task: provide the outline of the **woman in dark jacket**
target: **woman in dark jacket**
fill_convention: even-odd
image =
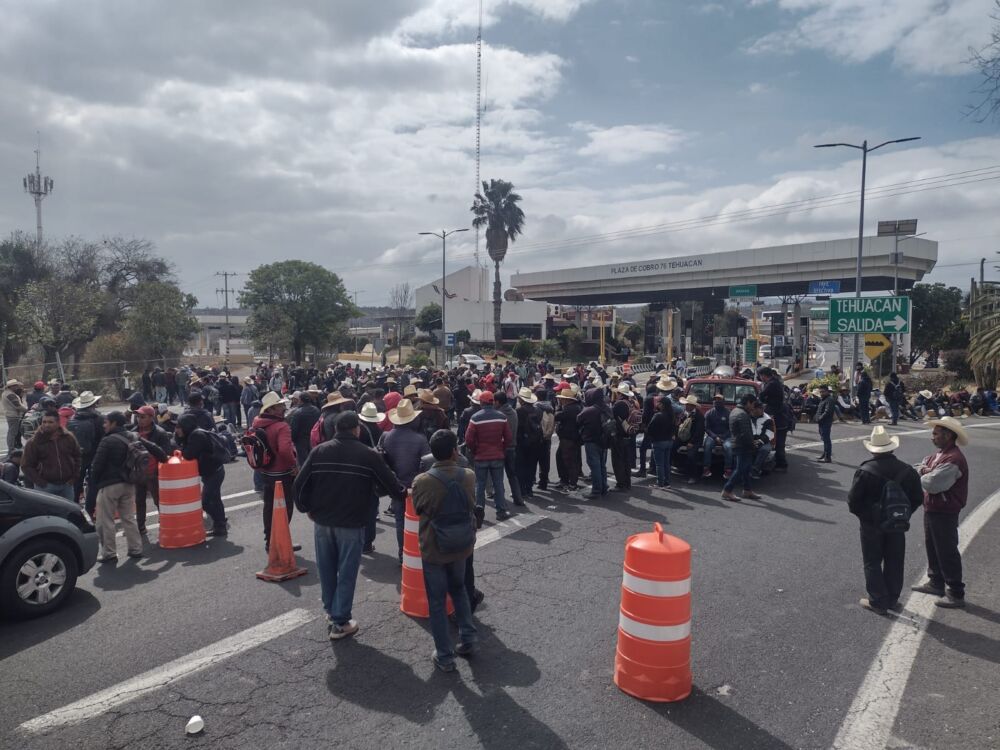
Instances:
[[[650,421],[646,429],[644,440],[649,442],[652,448],[656,470],[658,487],[670,487],[670,458],[675,430],[675,418],[672,405],[668,399],[664,398],[660,400],[658,409]]]

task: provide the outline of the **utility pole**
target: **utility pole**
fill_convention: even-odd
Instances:
[[[357,309],[358,297],[358,293],[363,293],[367,290],[348,290],[350,295],[354,297],[353,298],[354,305]],[[357,335],[355,335],[353,348],[356,353],[358,349],[357,344]],[[356,319],[352,319],[356,323],[359,321]],[[356,325],[352,327],[357,327]]]
[[[446,238],[455,233],[467,232],[469,228],[461,228],[447,231],[443,230],[439,233],[431,232],[419,232],[418,235],[425,235],[434,236],[440,238],[442,242],[442,265],[441,292],[441,358],[439,364],[443,369],[446,354],[445,349],[446,328],[445,324],[446,294],[445,284],[446,280]]]
[[[226,347],[224,361],[224,368],[228,371],[229,365],[231,334],[231,328],[229,314],[229,289],[228,280],[230,276],[234,277],[240,275],[239,273],[225,271],[214,274],[224,278],[224,288],[215,290],[215,292],[224,294],[224,305],[226,336]]]
[[[36,170],[34,174],[29,174],[23,179],[24,191],[33,196],[36,209],[36,244],[41,247],[43,234],[41,206],[42,200],[50,194],[54,186],[53,180],[47,176],[42,176],[40,169],[40,134],[38,147],[34,152],[36,156]]]

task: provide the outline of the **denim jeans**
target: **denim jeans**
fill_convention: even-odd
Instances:
[[[155,400],[159,403],[165,403],[167,399],[167,391],[166,386],[155,386]]]
[[[316,561],[320,579],[322,604],[325,611],[336,625],[345,625],[351,618],[353,601],[362,550],[364,542],[364,528],[330,527],[315,523],[314,534]]]
[[[504,496],[504,478],[505,462],[500,460],[492,461],[478,461],[473,465],[476,477],[476,505],[480,508],[485,508],[486,500],[485,492],[488,479],[492,481],[494,492],[494,503],[497,511],[506,511],[506,504]]]
[[[220,466],[218,470],[208,477],[202,477],[202,506],[204,511],[212,519],[214,531],[225,531],[227,523],[224,505],[221,496],[221,490],[225,475],[225,468]]]
[[[512,500],[516,504],[523,504],[523,499],[521,489],[521,485],[518,477],[516,456],[517,450],[516,448],[508,448],[505,452],[504,469],[511,491]]]
[[[765,443],[755,450],[756,451],[752,466],[753,470],[758,472],[762,471],[771,452],[771,447],[770,443]]]
[[[891,415],[892,424],[894,425],[898,423],[900,412],[900,407],[899,402],[894,400],[890,400],[889,404]]]
[[[607,455],[607,451],[598,444],[594,442],[586,442],[584,445],[587,464],[591,474],[591,494],[596,495],[601,495],[606,494],[609,490],[607,479],[607,469],[606,465]]]
[[[399,500],[391,499],[390,506],[394,516],[396,536],[398,545],[398,560],[402,564],[403,554],[405,519],[405,500]]]
[[[723,487],[723,491],[731,492],[738,482],[741,484],[744,491],[751,491],[750,474],[753,462],[753,455],[752,451],[741,451],[736,452],[735,459],[735,470]]]
[[[370,505],[368,516],[366,520],[364,542],[366,547],[372,545],[376,537],[376,527],[379,508],[379,498],[377,494],[373,494]]]
[[[831,437],[832,425],[832,421],[827,421],[823,422],[818,422],[818,428],[820,437],[823,443],[823,455],[828,458],[832,458],[832,442]]]
[[[53,495],[62,497],[67,500],[72,502],[76,501],[74,486],[72,483],[57,484],[56,483],[43,484],[35,485],[35,489]]]
[[[222,404],[222,410],[225,422],[232,425],[237,425],[240,420],[239,409],[239,402],[227,402]]]
[[[657,486],[670,486],[670,456],[673,442],[669,440],[651,443],[656,470],[657,480]]]
[[[472,644],[477,642],[477,630],[472,620],[471,608],[465,584],[466,559],[444,564],[423,563],[423,574],[428,602],[431,631],[434,639],[436,655],[439,661],[446,663],[453,661],[455,657],[446,611],[446,596],[450,594],[455,607],[455,617],[459,630],[460,642],[464,644]]]
[[[715,444],[714,438],[706,435],[703,442],[703,466],[706,468],[711,468],[713,459],[713,451]],[[722,446],[724,454],[724,469],[729,470],[733,468],[733,444],[731,438],[727,438],[723,440]]]

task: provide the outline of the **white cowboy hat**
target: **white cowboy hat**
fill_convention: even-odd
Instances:
[[[657,389],[663,391],[672,391],[678,387],[677,381],[668,376],[662,377],[657,381],[656,386]]]
[[[483,392],[479,389],[475,389],[470,396],[471,402],[478,405],[480,404],[480,397]]]
[[[328,395],[326,402],[320,409],[324,409],[343,403],[349,400],[342,395],[340,391],[335,391]]]
[[[405,386],[402,394],[404,398],[408,398],[411,396],[418,396],[418,390],[416,386],[412,384],[408,384],[410,385]]]
[[[890,435],[882,425],[877,425],[873,429],[869,440],[862,440],[863,445],[869,452],[874,454],[890,452],[896,450],[899,446],[900,442],[898,436]]]
[[[529,387],[523,387],[519,390],[517,398],[526,403],[536,403],[538,399]]]
[[[628,383],[623,383],[616,388],[618,393],[628,396],[632,396],[633,394],[631,387]]]
[[[384,421],[386,414],[378,412],[376,405],[372,402],[368,402],[364,404],[359,413],[359,419],[366,422],[377,423]]]
[[[439,404],[440,400],[432,394],[434,393],[428,389],[418,389],[417,395],[421,402],[431,404]]]
[[[315,384],[311,384],[307,390],[307,393],[320,393],[324,392],[319,388],[319,386]]]
[[[563,377],[568,378],[577,376],[576,370],[572,368],[566,369],[563,374]]]
[[[936,419],[928,420],[926,423],[928,427],[940,426],[952,432],[956,435],[956,441],[958,445],[963,446],[968,445],[968,434],[964,426],[956,418],[949,416],[944,416]]]
[[[924,389],[918,392],[921,397],[922,395],[925,399],[929,399],[933,398],[933,393],[929,390]]]
[[[694,395],[689,395],[680,399],[680,403],[685,404],[697,406],[699,403],[697,397]]]
[[[85,391],[72,401],[72,406],[76,409],[86,408],[95,404],[101,399],[101,396],[97,396],[90,391]]]
[[[261,415],[270,409],[280,405],[284,405],[287,403],[278,394],[273,391],[269,391],[262,399],[260,413]]]
[[[556,377],[551,373],[546,373],[543,377],[542,379],[547,380],[555,381]]]
[[[19,381],[15,379],[9,379],[6,384],[7,389],[8,388],[18,386],[22,386],[23,384]]]
[[[391,423],[395,425],[404,425],[416,420],[419,414],[410,400],[402,399],[396,409],[391,409],[388,413],[388,417]]]

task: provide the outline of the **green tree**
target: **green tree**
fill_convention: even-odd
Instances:
[[[532,357],[535,349],[535,344],[528,338],[523,336],[513,345],[511,352],[513,357],[518,360],[527,360]]]
[[[981,77],[980,85],[974,90],[979,96],[979,101],[967,108],[967,112],[980,122],[993,118],[1000,118],[1000,0],[994,0],[994,10],[990,17],[992,21],[991,40],[981,48],[971,50],[970,64],[978,71]]]
[[[417,314],[414,321],[415,327],[420,330],[425,331],[429,334],[433,331],[441,328],[441,306],[437,303],[430,303],[422,308]]]
[[[18,322],[15,311],[28,283],[41,280],[49,276],[52,271],[49,259],[44,247],[40,249],[33,239],[22,233],[14,233],[8,238],[0,242],[0,344],[4,361],[10,363],[34,341],[19,335]]]
[[[145,358],[162,358],[179,356],[190,337],[198,331],[198,324],[192,313],[197,301],[193,295],[184,293],[173,282],[155,281],[145,281],[135,285],[135,301],[126,318],[124,329],[126,336],[143,350]]]
[[[557,339],[546,339],[539,344],[538,349],[538,356],[547,360],[553,360],[559,358],[563,353],[562,347]]]
[[[98,317],[104,303],[104,295],[100,289],[84,283],[76,283],[72,278],[56,278],[29,282],[22,288],[20,298],[14,313],[20,336],[28,342],[40,344],[45,352],[45,362],[42,375],[43,380],[48,376],[48,367],[53,357],[61,370],[62,356],[72,348],[88,342],[95,336]]]
[[[962,342],[963,325],[961,321],[963,292],[958,288],[938,282],[933,284],[916,284],[910,292],[912,311],[912,346],[919,351],[947,348],[961,348],[965,346]]]
[[[264,307],[278,307],[287,317],[290,324],[290,346],[296,362],[302,362],[305,344],[330,341],[350,318],[361,315],[350,300],[339,276],[317,264],[299,260],[288,260],[260,266],[251,272],[239,297],[240,304],[251,311],[250,320]]]
[[[575,326],[569,326],[563,332],[561,336],[564,342],[564,347],[567,357],[571,360],[578,360],[582,351],[583,333],[580,329]]]
[[[623,338],[628,340],[632,348],[638,348],[639,344],[643,339],[644,335],[644,330],[642,326],[638,324],[632,324],[627,328],[623,334]]]
[[[467,345],[470,343],[472,336],[470,331],[466,329],[462,329],[455,333],[455,337],[456,343],[463,343]]]
[[[251,341],[255,350],[261,352],[267,351],[269,361],[280,355],[282,351],[293,339],[293,322],[278,305],[262,305],[249,316],[245,330],[245,334]]]
[[[500,264],[505,258],[509,242],[513,242],[522,233],[525,220],[523,210],[517,205],[522,197],[513,191],[512,183],[502,180],[491,179],[489,183],[482,181],[483,190],[475,194],[471,211],[476,215],[473,224],[475,228],[486,227],[486,239],[489,256],[495,262],[495,274],[493,295],[495,348],[498,352],[502,347],[501,314],[501,286],[499,270]]]

